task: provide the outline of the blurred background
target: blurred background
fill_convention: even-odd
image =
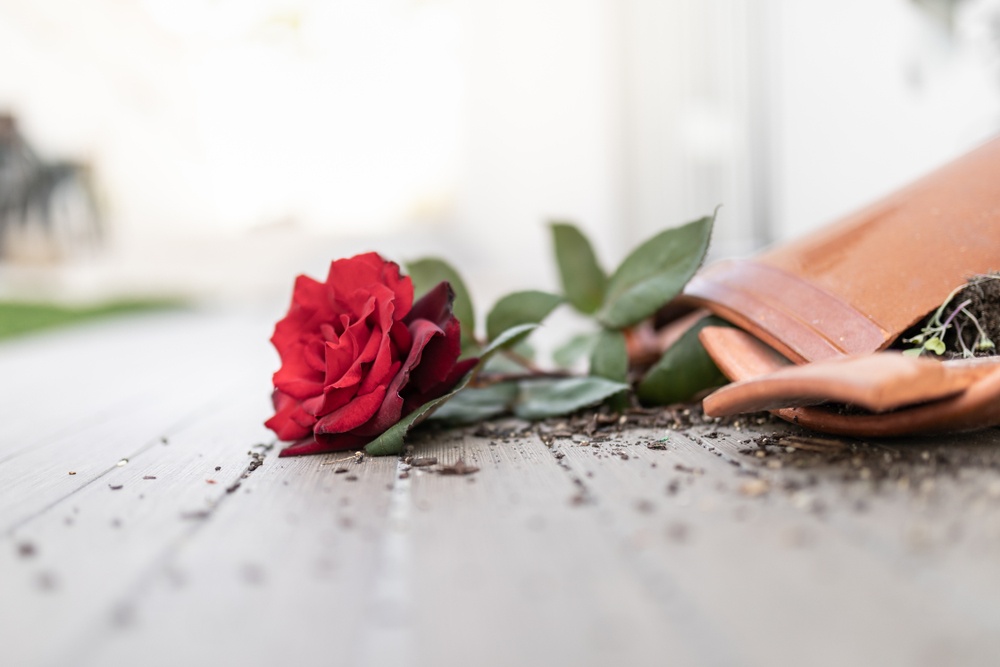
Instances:
[[[556,287],[546,221],[574,220],[589,233],[608,268],[644,237],[721,208],[712,256],[743,256],[846,214],[979,143],[1000,129],[1000,0],[89,0],[0,0],[0,275],[0,298],[90,301],[126,296],[185,296],[231,303],[284,301],[297,272],[323,276],[329,260],[372,248],[399,262],[429,254],[445,257],[461,270],[481,305],[511,289]]]

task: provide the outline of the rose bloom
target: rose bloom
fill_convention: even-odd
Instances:
[[[289,311],[276,325],[271,341],[281,357],[281,367],[273,376],[274,390],[272,398],[276,414],[264,423],[282,440],[295,442],[281,452],[282,457],[363,447],[416,408],[448,392],[476,364],[476,359],[457,360],[460,354],[460,326],[452,311],[453,291],[444,281],[415,303],[411,278],[400,275],[400,268],[374,252],[332,262],[325,283],[303,276],[297,278]]]

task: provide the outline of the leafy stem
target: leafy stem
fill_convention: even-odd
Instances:
[[[483,388],[506,382],[515,382],[548,379],[561,379],[573,377],[577,377],[577,375],[567,371],[535,371],[537,372],[515,373],[482,373],[470,383],[470,387],[477,388]]]

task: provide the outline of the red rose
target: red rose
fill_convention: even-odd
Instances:
[[[412,280],[400,274],[399,266],[373,253],[332,262],[325,284],[302,275],[297,278],[289,311],[276,325],[271,341],[281,357],[281,367],[274,375],[273,405],[277,413],[264,424],[282,440],[295,442],[282,451],[281,457],[363,447],[422,404],[448,392],[476,362],[475,358],[460,361],[460,326],[451,309],[454,296],[449,284],[444,281],[414,304]]]

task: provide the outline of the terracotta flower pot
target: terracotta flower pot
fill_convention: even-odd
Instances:
[[[721,262],[705,268],[689,284],[681,301],[709,310],[744,330],[703,330],[702,339],[719,368],[736,383],[705,400],[709,414],[766,408],[791,421],[823,431],[857,435],[894,435],[979,428],[1000,423],[1000,365],[987,363],[942,365],[934,361],[873,358],[784,369],[790,363],[824,362],[880,352],[936,308],[970,276],[1000,270],[1000,141],[999,137],[877,203],[797,241],[774,248],[751,260]],[[850,404],[875,410],[874,414],[855,414],[811,406],[825,401]]]

